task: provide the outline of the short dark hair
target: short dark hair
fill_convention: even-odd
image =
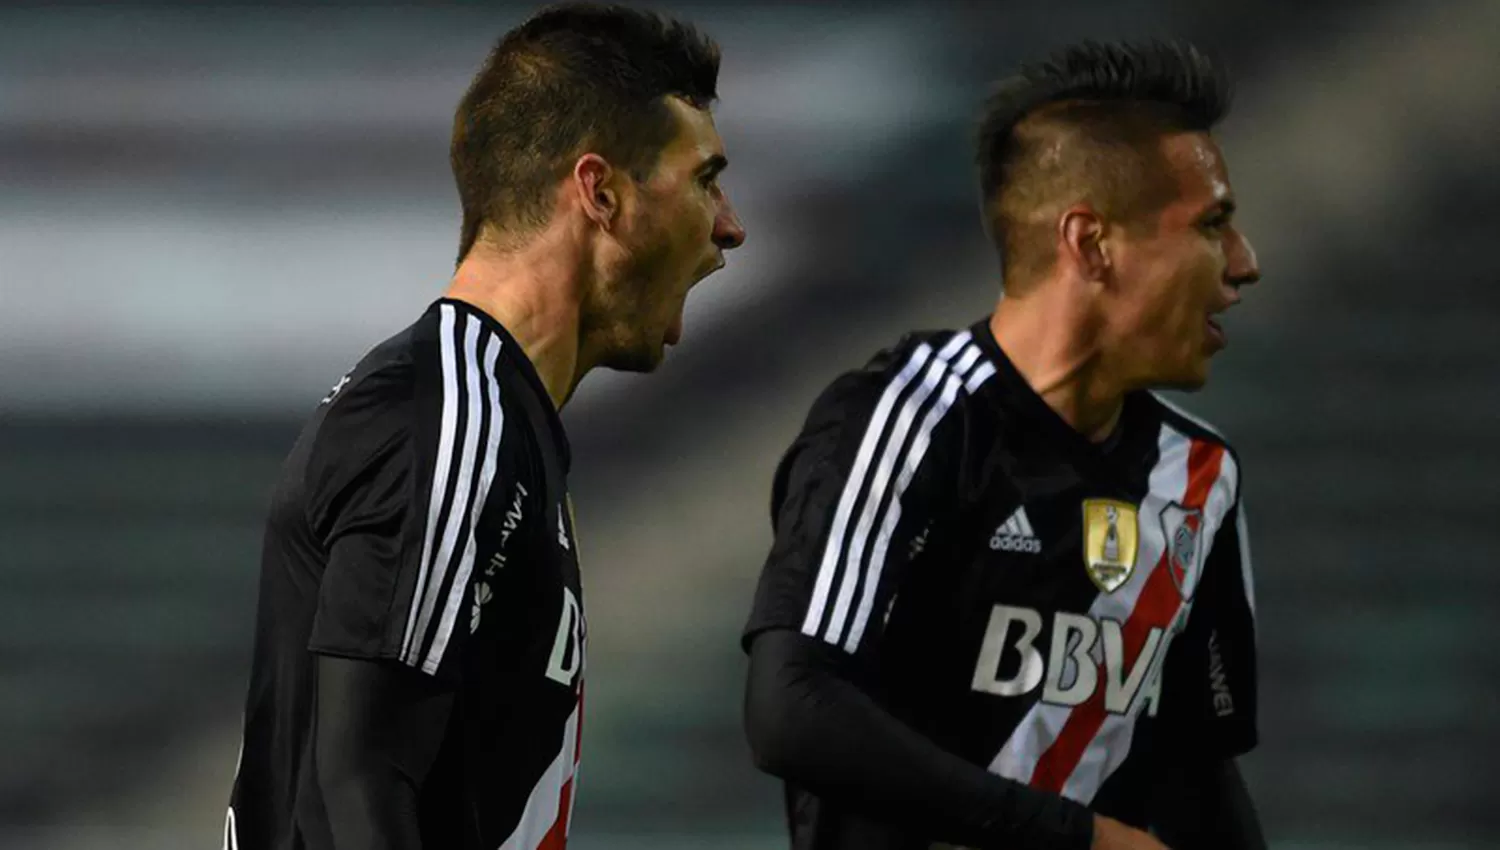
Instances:
[[[467,255],[485,223],[526,231],[544,226],[551,212],[551,191],[583,153],[594,151],[641,180],[651,171],[662,148],[674,137],[678,126],[664,99],[676,95],[702,110],[715,100],[721,53],[716,43],[689,24],[624,6],[570,3],[547,7],[499,39],[457,109],[449,155],[464,214],[458,260]]]
[[[1023,66],[1017,73],[999,82],[986,102],[978,130],[976,158],[988,222],[1000,250],[1006,281],[1038,274],[1054,261],[1053,221],[1047,217],[1045,234],[1038,214],[1060,212],[1056,205],[1088,200],[1105,215],[1137,224],[1170,200],[1155,142],[1165,133],[1208,131],[1227,114],[1233,94],[1227,71],[1197,48],[1184,42],[1153,40],[1142,42],[1085,42],[1063,48],[1044,61]]]

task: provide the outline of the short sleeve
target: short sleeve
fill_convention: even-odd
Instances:
[[[918,559],[941,524],[951,519],[958,503],[957,444],[961,442],[961,404],[965,391],[964,373],[938,356],[919,359],[920,349],[902,370],[847,375],[831,386],[815,404],[804,427],[783,458],[776,473],[772,502],[773,543],[763,569],[743,643],[747,648],[757,633],[773,629],[796,630],[864,658],[876,654],[888,614],[908,568]]]
[[[1172,643],[1164,674],[1162,727],[1178,748],[1229,758],[1252,750],[1257,742],[1257,672],[1255,607],[1248,536],[1244,507],[1241,501],[1228,512],[1207,556],[1203,574],[1185,630]]]
[[[327,562],[320,584],[309,646],[313,652],[359,658],[396,660],[434,675],[449,666],[468,634],[470,590],[479,553],[475,534],[488,495],[496,483],[512,475],[501,449],[505,420],[491,346],[498,352],[499,339],[476,326],[465,334],[459,315],[456,329],[445,322],[430,376],[419,367],[382,369],[352,384],[332,402],[319,429],[307,468],[307,515],[314,537],[326,548]]]

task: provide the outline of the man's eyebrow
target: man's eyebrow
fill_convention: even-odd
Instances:
[[[699,165],[696,171],[700,176],[707,176],[716,175],[728,166],[728,160],[723,154],[714,154]]]
[[[1222,216],[1226,218],[1233,215],[1237,208],[1236,201],[1232,198],[1225,198],[1216,202],[1204,210],[1199,217],[1200,220],[1206,220]]]

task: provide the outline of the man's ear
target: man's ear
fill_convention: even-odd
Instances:
[[[597,154],[590,153],[578,158],[571,177],[580,207],[587,216],[605,230],[610,230],[618,215],[620,208],[620,198],[614,186],[616,172],[606,160]]]
[[[1103,220],[1093,208],[1084,203],[1068,208],[1058,221],[1059,257],[1072,265],[1084,279],[1091,281],[1102,281],[1108,278],[1112,266],[1109,254],[1109,245],[1105,237],[1105,225]]]

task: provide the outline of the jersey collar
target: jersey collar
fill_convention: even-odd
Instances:
[[[1148,412],[1143,393],[1127,393],[1120,421],[1114,431],[1105,441],[1098,443],[1089,440],[1052,409],[1027,381],[996,341],[990,326],[990,317],[986,316],[972,325],[970,329],[974,340],[996,368],[996,380],[987,383],[979,392],[992,387],[991,398],[1000,406],[1021,417],[1041,435],[1065,453],[1098,461],[1108,461],[1132,455],[1132,447],[1138,445]],[[1148,434],[1149,438],[1154,442],[1154,434]]]

